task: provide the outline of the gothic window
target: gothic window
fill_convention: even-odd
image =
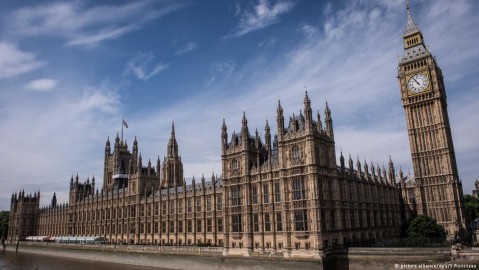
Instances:
[[[301,152],[299,147],[300,146],[297,145],[293,146],[292,151],[292,159],[295,160],[299,160],[301,156]]]
[[[231,214],[232,222],[232,232],[242,232],[241,214],[233,214],[232,216]]]
[[[300,179],[294,179],[293,182],[293,200],[302,200],[306,199],[305,193],[304,180],[299,178]]]
[[[212,232],[212,219],[210,218],[208,219],[207,220],[207,232]]]
[[[274,190],[275,202],[281,202],[280,183],[275,183],[274,186]]]
[[[211,197],[209,196],[208,195],[206,205],[207,211],[211,211]]]
[[[258,232],[259,230],[259,221],[258,214],[254,214],[253,217],[253,228],[254,232]]]
[[[281,231],[283,230],[282,225],[282,219],[281,212],[277,212],[276,215],[276,229],[277,231]]]
[[[269,213],[265,213],[264,215],[265,231],[269,232],[270,230],[271,232],[270,214]]]
[[[178,232],[181,233],[183,232],[183,221],[178,221]]]
[[[231,165],[232,172],[233,171],[238,171],[239,169],[239,163],[237,159],[233,159]]]
[[[306,231],[308,230],[307,221],[307,210],[303,209],[299,209],[301,210],[295,210],[294,214],[295,222],[295,230],[298,231]]]
[[[258,190],[257,185],[254,184],[252,187],[252,192],[253,198],[252,196],[253,204],[258,204]]]
[[[178,211],[181,215],[183,212],[183,200],[180,199],[178,202]]]
[[[196,232],[201,232],[202,230],[202,220],[197,220]]]
[[[136,215],[136,207],[135,206],[131,206],[130,209],[130,217],[134,218]]]
[[[268,184],[263,184],[263,203],[269,203],[269,195]]]
[[[222,210],[222,197],[220,196],[218,197],[217,198],[217,210]]]
[[[188,198],[187,202],[188,212],[189,213],[193,212],[192,211],[192,198]]]
[[[192,231],[192,220],[188,220],[187,222],[188,228],[188,233],[191,233]]]
[[[201,212],[202,207],[201,206],[201,197],[198,197],[196,200],[196,210],[197,212]]]
[[[173,201],[169,201],[169,214],[171,214],[169,215],[174,214],[174,209],[175,211],[174,207],[174,203]]]
[[[240,204],[240,190],[239,186],[234,186],[233,188],[232,186],[231,194],[232,202],[232,206],[239,206]]]
[[[174,221],[170,221],[169,227],[169,231],[170,233],[174,233],[175,228],[174,223]]]
[[[223,232],[223,219],[221,218],[219,218],[217,222],[218,222],[217,226],[218,228],[218,232]]]

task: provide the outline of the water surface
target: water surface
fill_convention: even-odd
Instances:
[[[26,253],[17,253],[8,250],[5,254],[0,254],[0,269],[3,270],[102,270],[106,269],[125,270],[166,270],[166,268],[161,268],[140,266],[121,264],[103,262],[83,260],[59,257],[41,255]]]

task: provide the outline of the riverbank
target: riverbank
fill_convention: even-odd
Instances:
[[[26,254],[38,254],[44,256],[52,256],[109,263],[114,263],[166,269],[223,269],[248,270],[253,269],[257,270],[270,269],[299,269],[303,270],[314,269],[343,269],[352,270],[375,269],[396,269],[415,268],[444,269],[448,268],[457,269],[475,269],[479,267],[479,251],[469,249],[460,251],[454,258],[449,248],[347,248],[338,250],[321,259],[298,259],[284,258],[281,252],[273,253],[254,253],[247,257],[224,255],[222,248],[181,246],[183,247],[167,246],[115,245],[90,245],[74,244],[34,243],[22,242],[19,248],[19,253]],[[7,252],[15,253],[15,245],[7,246]]]
[[[321,261],[289,260],[284,260],[267,256],[243,258],[239,257],[224,257],[216,248],[180,247],[176,250],[171,247],[145,246],[136,246],[92,245],[59,244],[31,243],[20,243],[18,253],[27,253],[67,258],[132,265],[172,269],[187,269],[191,270],[214,269],[229,269],[242,270],[291,269],[300,268],[303,270],[315,270],[323,268]],[[7,247],[7,252],[15,252],[15,246],[11,245]]]

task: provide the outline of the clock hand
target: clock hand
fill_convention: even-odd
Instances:
[[[420,84],[413,76],[412,78],[419,86]]]

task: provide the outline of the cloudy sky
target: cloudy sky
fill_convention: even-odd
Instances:
[[[412,170],[404,115],[396,77],[398,58],[403,52],[402,34],[407,23],[404,0],[334,1],[304,0],[198,1],[149,0],[139,1],[7,1],[0,2],[0,209],[8,209],[12,192],[24,188],[26,192],[42,191],[42,204],[48,204],[54,190],[65,203],[71,175],[78,173],[82,180],[94,176],[101,183],[106,137],[114,138],[121,129],[122,116],[129,122],[123,136],[130,144],[137,135],[143,160],[163,158],[173,120],[187,178],[221,173],[220,134],[222,119],[226,119],[229,132],[240,129],[242,113],[246,112],[250,130],[264,134],[264,123],[268,118],[274,131],[277,102],[280,98],[286,116],[299,113],[303,106],[304,90],[308,91],[314,109],[323,112],[326,100],[332,109],[337,152],[384,165],[391,154],[397,168],[401,166],[406,173]],[[448,99],[448,106],[460,176],[464,184],[464,193],[470,193],[478,176],[479,134],[479,26],[479,2],[474,0],[411,0],[412,14],[444,73]]]

